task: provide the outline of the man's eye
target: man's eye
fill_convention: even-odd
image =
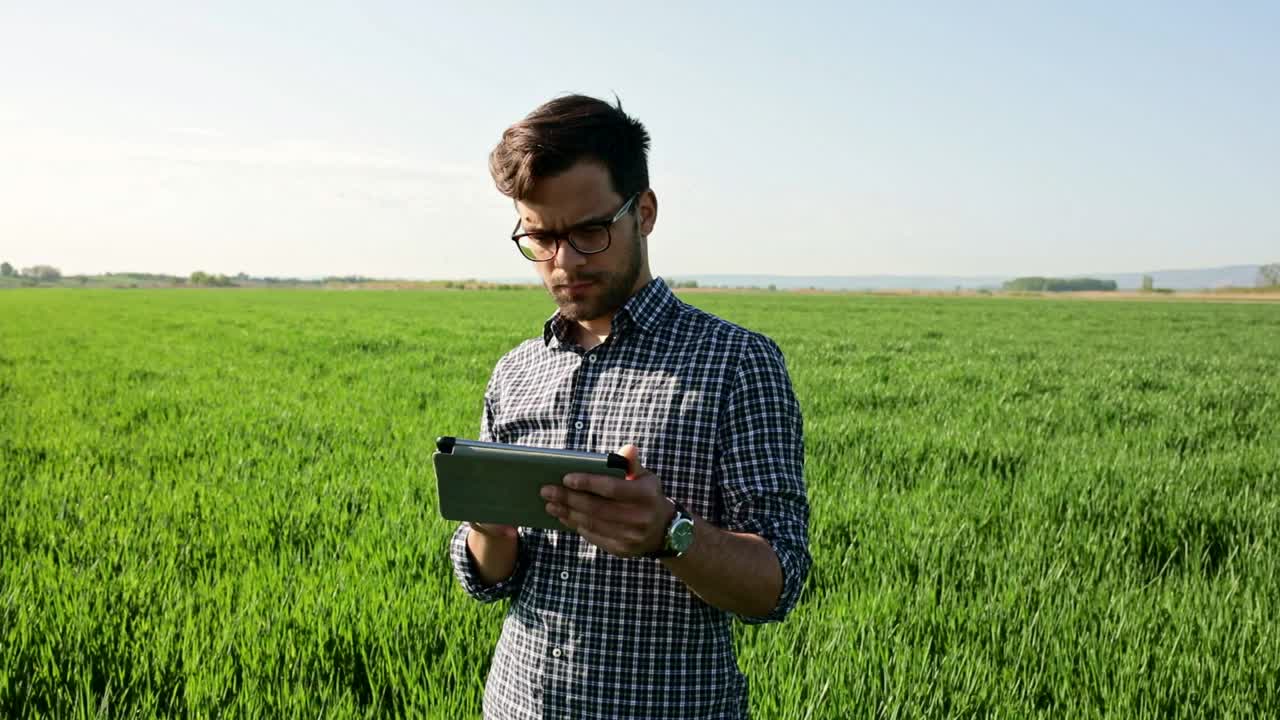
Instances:
[[[601,224],[583,226],[573,230],[571,235],[575,242],[583,243],[589,245],[593,245],[606,243],[608,239],[608,229],[606,225]]]

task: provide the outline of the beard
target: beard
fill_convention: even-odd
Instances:
[[[623,267],[616,271],[579,272],[571,276],[563,276],[545,283],[557,305],[562,316],[571,321],[590,321],[613,314],[624,305],[629,298],[642,271],[643,259],[642,236],[630,244],[630,251]],[[569,288],[556,288],[557,283],[593,282],[585,294],[575,296]]]

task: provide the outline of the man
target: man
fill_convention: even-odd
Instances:
[[[771,340],[686,305],[650,273],[646,249],[659,208],[647,174],[648,134],[640,123],[602,100],[572,95],[550,101],[505,131],[489,162],[498,190],[513,199],[519,217],[512,240],[521,254],[532,262],[558,307],[538,338],[526,341],[498,361],[485,393],[480,438],[491,441],[625,455],[632,465],[626,480],[600,475],[567,475],[563,485],[542,488],[547,510],[576,533],[470,523],[460,526],[451,541],[451,559],[464,590],[481,601],[512,598],[486,684],[484,715],[497,718],[745,718],[748,686],[733,656],[732,617],[751,623],[781,621],[795,605],[811,564],[807,540],[808,506],[803,476],[802,420],[781,353]]]

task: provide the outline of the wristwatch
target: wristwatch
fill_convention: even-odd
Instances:
[[[668,498],[674,508],[674,513],[666,529],[663,548],[646,554],[645,557],[652,558],[659,558],[680,557],[688,551],[694,540],[694,526],[693,519],[685,509],[677,502]]]

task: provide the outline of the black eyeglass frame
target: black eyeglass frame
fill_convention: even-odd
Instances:
[[[512,234],[511,239],[516,246],[519,254],[524,258],[532,262],[548,262],[556,257],[563,241],[567,241],[572,248],[581,255],[589,255],[598,254],[608,250],[612,244],[611,227],[632,209],[636,201],[643,191],[633,194],[608,220],[594,220],[581,223],[560,232],[538,231],[520,233],[521,221],[518,219]],[[520,240],[530,236],[538,236],[553,237],[555,241],[555,246],[549,257],[540,260],[528,257],[521,249]],[[598,228],[602,226],[606,233],[607,239],[605,245],[597,250],[582,250],[571,238],[573,232],[586,228]]]

